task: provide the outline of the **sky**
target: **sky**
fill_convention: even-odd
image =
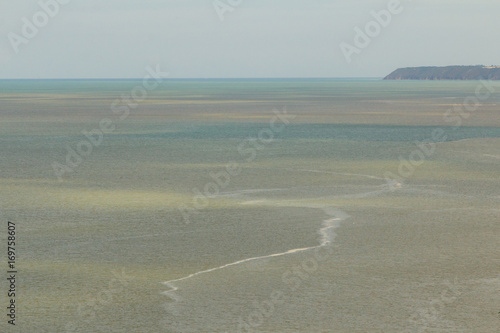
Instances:
[[[457,65],[500,65],[500,0],[400,0],[363,0],[26,0],[20,1],[0,0],[0,79],[19,78],[140,78],[145,75],[147,66],[158,66],[172,78],[363,77],[383,77],[399,67]],[[390,17],[382,15],[378,22],[372,13],[389,13]]]

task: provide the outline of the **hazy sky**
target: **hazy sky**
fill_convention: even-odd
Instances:
[[[377,35],[375,29],[369,46],[358,48],[358,54],[352,54],[352,62],[347,62],[339,45],[344,42],[354,46],[355,26],[363,29],[373,18],[369,12],[386,9],[391,0],[218,0],[233,10],[224,12],[222,22],[214,6],[214,0],[64,0],[54,17],[43,14],[39,3],[49,3],[57,0],[0,0],[0,78],[117,78],[144,77],[146,66],[158,64],[173,77],[199,78],[214,77],[381,77],[399,67],[433,65],[500,64],[500,0],[401,0],[402,12],[392,15],[390,22]],[[41,26],[36,33],[25,27],[34,22],[34,15]]]

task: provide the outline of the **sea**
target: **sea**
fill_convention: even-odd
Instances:
[[[500,83],[485,81],[385,81],[379,78],[337,79],[165,79],[153,88],[138,80],[0,80],[0,212],[2,245],[8,240],[7,221],[16,223],[16,326],[8,325],[6,315],[1,323],[3,332],[287,332],[493,332],[498,322],[498,271],[500,192]],[[2,283],[3,309],[8,305],[7,284]]]

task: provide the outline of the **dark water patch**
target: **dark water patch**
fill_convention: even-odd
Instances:
[[[335,139],[361,141],[388,141],[409,142],[427,140],[431,140],[433,131],[442,130],[446,137],[445,141],[454,141],[475,138],[493,138],[500,137],[500,128],[492,127],[462,127],[458,128],[438,126],[410,126],[388,125],[363,125],[341,124],[290,124],[285,127],[283,131],[275,134],[275,138],[286,140],[301,139],[317,139],[324,140]],[[175,129],[170,126],[165,132],[161,132],[142,134],[126,134],[117,136],[145,138],[180,139],[246,139],[250,137],[257,137],[260,132],[270,128],[268,123],[227,123],[212,125],[181,125],[177,124]]]

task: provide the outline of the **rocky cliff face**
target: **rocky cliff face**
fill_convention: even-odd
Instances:
[[[449,66],[445,67],[417,67],[401,68],[396,70],[384,78],[386,80],[476,80],[483,79],[500,80],[500,66]]]

